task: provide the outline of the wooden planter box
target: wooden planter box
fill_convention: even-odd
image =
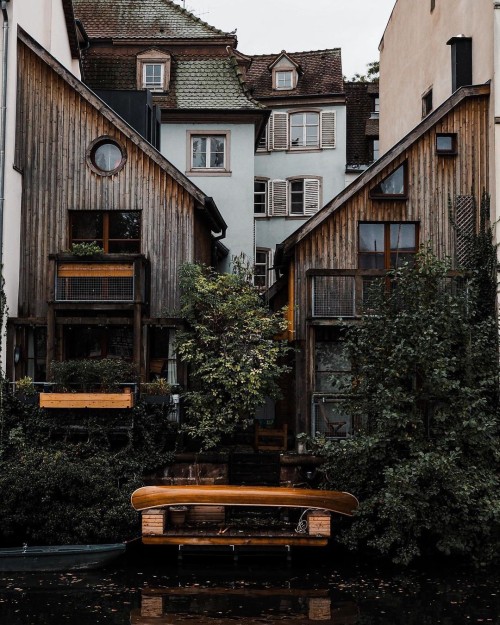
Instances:
[[[166,510],[160,509],[150,509],[142,512],[142,535],[164,535],[165,525]]]
[[[331,516],[329,512],[312,511],[307,514],[308,530],[308,534],[312,536],[325,536],[329,537],[331,534]]]
[[[134,404],[134,397],[130,390],[120,393],[40,393],[40,408],[84,408],[103,409],[110,408],[115,409],[128,408],[132,408]]]

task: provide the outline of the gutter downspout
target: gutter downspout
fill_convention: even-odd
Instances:
[[[2,266],[3,260],[3,233],[5,193],[5,157],[6,135],[7,94],[8,47],[9,27],[9,22],[7,10],[7,2],[10,0],[1,0],[1,9],[3,16],[3,34],[2,65],[2,78],[0,112],[0,267]]]

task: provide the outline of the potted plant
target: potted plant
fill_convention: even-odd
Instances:
[[[38,403],[38,393],[32,378],[28,376],[26,376],[16,381],[15,387],[16,391],[16,395],[20,401],[26,404],[32,404],[34,405]]]
[[[172,386],[163,378],[158,378],[151,382],[141,384],[140,388],[141,390],[141,399],[145,402],[151,404],[161,404],[170,403],[172,400]]]
[[[296,434],[297,453],[300,454],[305,454],[307,451],[307,441],[308,437],[307,433],[303,432]]]
[[[93,242],[89,242],[73,243],[69,252],[76,256],[85,257],[97,255],[103,253],[103,249],[94,241]]]
[[[183,506],[179,505],[180,506],[169,506],[169,514],[170,520],[173,525],[177,527],[183,525],[185,522],[187,514],[187,510],[188,510],[187,506]]]
[[[101,360],[84,359],[51,363],[51,377],[54,384],[53,393],[40,393],[40,406],[46,408],[133,408],[134,398],[131,387],[134,383],[136,376],[134,366],[124,360],[107,358]],[[128,382],[132,384],[124,389],[123,384]]]

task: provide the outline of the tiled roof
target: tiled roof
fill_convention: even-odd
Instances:
[[[228,57],[224,59],[184,60],[177,60],[175,71],[175,83],[176,107],[182,109],[200,108],[221,109],[259,108],[259,105],[248,98],[236,73],[232,60]]]
[[[298,79],[298,83],[295,89],[275,91],[272,87],[272,74],[268,66],[283,53],[252,56],[252,63],[247,72],[246,79],[253,96],[258,99],[276,96],[282,97],[288,95],[317,95],[337,93],[343,93],[343,82],[341,56],[340,48],[324,50],[286,53],[290,58],[301,67],[302,73]]]
[[[81,20],[90,39],[141,39],[150,38],[167,40],[172,39],[193,38],[200,39],[235,37],[207,24],[171,0],[73,0],[75,16]]]
[[[244,85],[238,76],[236,64],[230,56],[210,58],[204,57],[189,57],[175,56],[172,63],[170,86],[167,94],[154,94],[156,103],[165,108],[194,109],[257,109],[262,107],[246,94]],[[98,47],[90,49],[84,57],[84,72],[86,84],[93,89],[136,89],[136,57],[132,55],[100,55]]]
[[[345,82],[346,103],[347,131],[346,144],[346,154],[348,167],[353,167],[370,164],[371,160],[370,147],[368,135],[372,137],[378,136],[378,119],[370,119],[373,106],[373,96],[378,93],[378,83]]]

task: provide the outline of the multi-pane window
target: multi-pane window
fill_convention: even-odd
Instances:
[[[209,136],[193,135],[191,138],[191,149],[192,161],[191,163],[192,169],[224,169],[225,165],[226,139],[225,135],[215,135]]]
[[[70,211],[70,243],[96,242],[102,248],[105,253],[140,253],[141,243],[141,216],[140,211]]]
[[[358,265],[360,269],[388,269],[397,267],[406,262],[413,262],[417,249],[417,231],[418,227],[416,223],[402,222],[370,222],[359,224]]]
[[[433,109],[433,92],[430,88],[422,97],[422,117],[425,117],[431,113]]]
[[[145,63],[143,66],[143,87],[152,90],[163,90],[164,74],[164,64],[160,63]]]
[[[290,144],[292,148],[319,147],[319,113],[311,112],[306,112],[302,113],[297,113],[290,115]]]
[[[372,198],[391,199],[405,199],[407,194],[407,186],[406,163],[404,163],[395,170],[370,190],[370,195]]]
[[[263,180],[254,180],[254,213],[257,215],[266,215],[267,199],[267,182]]]
[[[275,76],[276,85],[276,89],[281,90],[292,89],[293,85],[293,74],[291,70],[285,71],[276,71]]]
[[[257,248],[255,253],[254,276],[254,285],[260,289],[264,289],[268,287],[269,283],[268,277],[269,273],[269,250],[265,249],[261,249]]]
[[[297,214],[301,215],[304,214],[304,201],[305,197],[304,190],[304,180],[296,180],[290,182],[290,214]]]

